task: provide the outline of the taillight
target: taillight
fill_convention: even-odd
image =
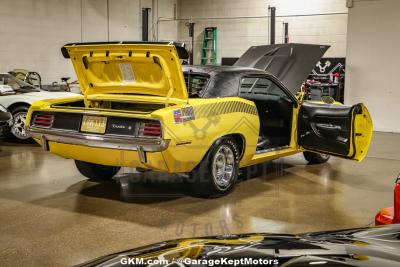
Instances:
[[[141,122],[139,127],[138,136],[141,137],[147,137],[160,138],[162,135],[161,123],[159,122],[153,121],[155,122]]]
[[[46,128],[51,128],[53,124],[54,118],[54,116],[53,115],[45,114],[36,114],[33,119],[32,126]]]

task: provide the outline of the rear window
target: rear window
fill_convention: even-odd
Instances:
[[[189,73],[184,73],[184,75],[186,86],[188,90],[189,97],[200,97],[207,86],[209,80],[209,76],[204,74],[197,74],[191,73],[189,76]]]

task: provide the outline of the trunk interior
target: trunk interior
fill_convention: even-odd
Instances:
[[[90,105],[86,106],[84,100],[75,101],[66,103],[58,104],[53,105],[52,107],[57,108],[63,108],[63,109],[67,108],[76,109],[76,108],[88,110],[103,110],[122,111],[126,112],[127,111],[137,113],[141,113],[146,114],[151,113],[157,110],[165,107],[165,103],[150,103],[129,101],[105,100],[93,100],[89,101]]]

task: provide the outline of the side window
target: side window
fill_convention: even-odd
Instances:
[[[185,81],[189,96],[192,97],[200,97],[202,94],[207,85],[209,80],[209,76],[204,74],[194,73],[190,75],[190,85],[189,82],[189,75],[186,71],[184,74]]]
[[[258,78],[252,77],[245,77],[241,79],[240,84],[240,88],[239,92],[242,93],[251,93],[252,89],[256,82],[257,82]]]
[[[272,81],[266,78],[260,77],[244,77],[241,79],[239,93],[242,95],[254,95],[252,96],[261,95],[271,95],[283,97],[288,98],[287,94],[277,85]]]

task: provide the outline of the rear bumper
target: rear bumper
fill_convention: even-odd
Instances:
[[[153,152],[160,152],[168,148],[169,140],[159,139],[150,139],[119,136],[104,135],[80,133],[68,131],[27,127],[26,130],[31,137],[42,140],[42,147],[48,151],[47,142],[50,141],[67,144],[80,145],[101,148],[106,148],[122,150]]]

